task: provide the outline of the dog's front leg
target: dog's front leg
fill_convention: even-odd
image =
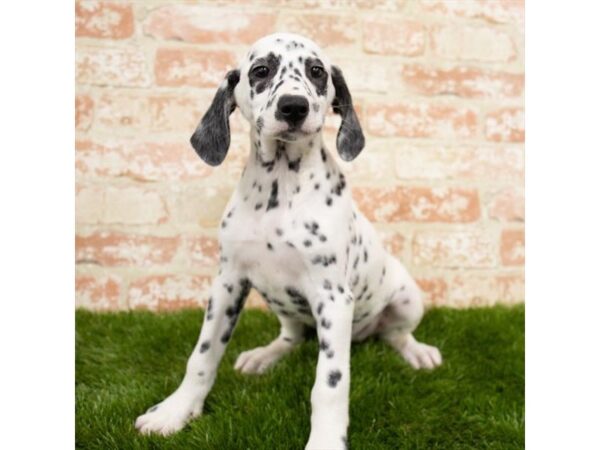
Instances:
[[[320,292],[320,299],[314,307],[317,319],[317,329],[320,350],[318,360],[315,383],[311,395],[312,410],[311,419],[311,433],[305,449],[309,450],[323,449],[334,450],[347,448],[347,431],[349,420],[350,355],[352,319],[354,306],[352,295],[349,289],[340,285],[334,286],[327,290],[323,288]]]
[[[205,315],[200,337],[187,363],[187,369],[183,380],[177,390],[160,403],[149,409],[145,414],[138,417],[135,424],[137,429],[144,433],[150,433],[154,432],[167,435],[182,429],[189,420],[201,414],[205,398],[209,392],[215,380],[218,366],[235,326],[251,285],[246,279],[242,279],[224,271],[215,279],[211,288],[211,295]]]

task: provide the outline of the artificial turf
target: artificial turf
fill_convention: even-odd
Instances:
[[[260,311],[245,311],[222,361],[215,384],[205,403],[203,415],[189,424],[184,430],[170,437],[140,436],[132,426],[137,416],[172,392],[178,385],[184,372],[186,361],[196,341],[203,314],[199,309],[162,314],[136,312],[104,314],[76,311],[76,447],[88,449],[303,449],[309,434],[310,398],[318,352],[316,338],[308,339],[267,373],[259,376],[242,375],[232,369],[235,358],[244,350],[265,344],[278,334],[278,323],[274,315]],[[433,372],[414,371],[389,347],[381,341],[371,340],[352,347],[349,442],[352,449],[503,449],[524,448],[524,306],[463,310],[435,309],[427,313],[415,335],[418,339],[439,347],[445,363]]]

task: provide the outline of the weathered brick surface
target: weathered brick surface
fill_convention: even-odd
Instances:
[[[224,74],[236,66],[236,59],[234,53],[218,50],[199,50],[191,48],[161,48],[157,50],[154,69],[157,84],[161,86],[177,86],[216,87],[222,82]]]
[[[179,245],[180,237],[164,237],[136,235],[113,232],[97,232],[90,235],[76,235],[76,260],[78,264],[96,264],[102,266],[127,266],[142,267],[158,265],[166,265],[172,261]]]
[[[202,306],[206,305],[210,293],[211,277],[205,276],[165,275],[153,275],[134,280],[130,285],[127,294],[128,306],[133,309],[142,309],[154,311],[161,310],[169,310]]]
[[[77,275],[75,282],[76,307],[99,311],[120,309],[121,280],[118,276],[112,275],[101,275],[97,276],[85,275]]]
[[[76,53],[76,83],[104,86],[149,87],[151,83],[148,60],[143,50],[134,46],[120,47],[109,47],[96,45],[90,46],[77,46]]]
[[[434,55],[443,59],[486,62],[508,63],[517,59],[516,47],[510,35],[502,30],[491,27],[481,26],[467,26],[455,24],[434,26],[431,31],[431,45]]]
[[[476,109],[469,107],[457,107],[442,103],[416,102],[403,102],[391,103],[387,102],[382,104],[369,104],[367,110],[367,128],[369,132],[376,136],[388,137],[393,136],[415,138],[464,139],[475,137],[478,123]]]
[[[424,231],[418,232],[414,235],[412,243],[413,264],[422,267],[461,268],[487,268],[496,266],[498,262],[498,251],[497,240],[491,233],[480,230],[465,230],[463,231]]]
[[[467,66],[457,66],[447,69],[414,64],[404,66],[401,70],[401,75],[404,83],[411,89],[420,94],[429,95],[453,95],[468,98],[512,98],[521,96],[524,88],[524,75],[520,73],[512,73],[491,71]]]
[[[414,187],[405,187],[401,186],[392,188],[354,188],[354,195],[359,207],[369,220],[377,222],[396,222],[403,221],[426,222],[456,222],[460,223],[476,221],[480,215],[480,210],[478,194],[475,189]]]
[[[210,7],[190,4],[191,5],[170,5],[157,8],[150,13],[144,22],[143,29],[146,34],[160,39],[182,41],[200,44],[250,44],[259,38],[274,31],[275,20],[276,16],[272,13],[251,13],[239,10],[235,7],[227,8]]]
[[[487,115],[485,122],[485,135],[488,140],[502,142],[523,142],[525,138],[524,121],[524,111],[520,108],[503,108]]]
[[[421,287],[427,306],[463,307],[524,300],[525,229],[524,16],[524,0],[246,0],[201,2],[187,1],[76,0],[75,5],[75,42],[76,306],[95,310],[146,309],[155,311],[206,305],[211,278],[219,271],[218,228],[223,211],[241,175],[249,153],[249,126],[237,108],[230,116],[231,146],[223,165],[212,168],[199,159],[188,140],[214,98],[216,88],[256,39],[275,31],[300,32],[324,47],[332,63],[342,69],[366,138],[366,148],[353,162],[342,162],[334,146],[341,118],[329,112],[323,128],[326,145],[345,173],[358,206],[375,225],[386,249],[404,262]],[[265,308],[261,295],[252,289],[247,306]]]
[[[105,1],[91,0],[80,0],[75,3],[76,29],[76,36],[81,37],[115,39],[122,39],[130,37],[134,31],[134,21],[132,5],[128,2]]]
[[[523,229],[507,229],[502,232],[501,241],[501,257],[503,265],[512,266],[516,266],[523,265],[525,261],[525,235]]]
[[[383,16],[375,18],[369,18],[363,21],[363,46],[365,51],[369,53],[411,56],[417,56],[423,54],[425,48],[426,30],[424,25],[415,21],[399,21],[393,18],[387,18]]]

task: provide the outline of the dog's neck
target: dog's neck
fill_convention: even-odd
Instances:
[[[286,179],[292,181],[298,177],[303,178],[304,174],[317,169],[323,169],[324,165],[328,166],[335,163],[329,156],[325,148],[321,132],[292,141],[285,141],[262,135],[254,128],[250,132],[251,149],[246,172],[272,174],[278,173],[282,171],[286,172]]]

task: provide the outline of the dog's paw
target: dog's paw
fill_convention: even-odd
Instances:
[[[239,371],[246,374],[262,374],[270,367],[276,363],[280,359],[282,355],[267,347],[258,347],[241,353],[237,359],[234,368]]]
[[[349,448],[347,438],[343,436],[336,438],[334,433],[329,433],[319,436],[315,436],[311,433],[309,440],[304,450],[346,450]]]
[[[200,415],[202,411],[202,402],[193,401],[190,397],[178,392],[177,391],[160,403],[150,408],[145,414],[141,415],[136,419],[135,426],[138,431],[143,434],[157,433],[166,436],[174,433],[180,430],[192,419]]]
[[[400,349],[400,353],[409,364],[415,369],[433,369],[441,365],[442,361],[442,357],[440,352],[436,347],[421,343],[415,340],[411,340]]]

